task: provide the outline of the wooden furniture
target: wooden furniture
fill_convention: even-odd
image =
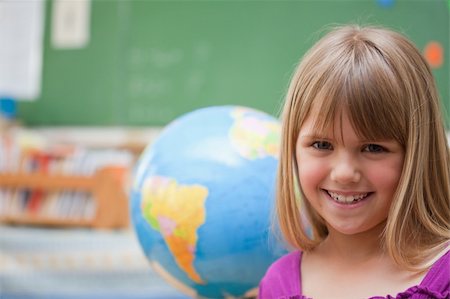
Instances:
[[[44,193],[59,192],[66,190],[85,192],[92,195],[91,197],[94,202],[95,210],[91,218],[79,217],[62,217],[55,215],[50,216],[24,209],[18,213],[0,213],[0,222],[6,223],[50,226],[108,228],[121,228],[129,226],[129,213],[128,202],[123,181],[123,170],[118,172],[118,169],[105,167],[97,171],[92,177],[74,176],[52,175],[37,173],[0,173],[0,189],[13,189],[40,190]],[[44,195],[42,201],[49,200],[49,197]]]

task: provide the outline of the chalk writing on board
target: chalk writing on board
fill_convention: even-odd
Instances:
[[[197,42],[193,46],[183,50],[178,48],[148,47],[137,47],[130,49],[128,67],[127,98],[138,100],[144,102],[151,99],[165,100],[173,100],[174,91],[181,91],[184,96],[191,98],[197,97],[207,82],[207,66],[211,58],[212,46],[207,42]]]
[[[170,68],[180,63],[183,59],[184,54],[181,49],[172,49],[150,48],[132,48],[130,51],[129,60],[130,66],[132,70],[143,69],[141,68],[151,67],[155,69],[161,69]]]
[[[170,76],[167,75],[170,71],[178,66],[183,60],[184,52],[179,49],[165,49],[151,47],[153,48],[133,48],[130,50],[128,70],[128,98],[157,98],[164,97],[169,91],[172,85]]]
[[[138,98],[141,96],[151,95],[153,97],[158,97],[164,95],[171,87],[171,83],[166,79],[160,76],[156,76],[140,75],[133,74],[130,80],[129,79],[128,90],[131,98]]]
[[[211,58],[212,48],[211,44],[203,41],[198,43],[193,49],[192,54],[192,58],[191,60],[193,65],[190,72],[185,81],[184,85],[185,93],[189,96],[197,96],[201,90],[205,85],[207,81],[206,69],[209,62]]]

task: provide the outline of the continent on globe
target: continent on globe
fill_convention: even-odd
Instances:
[[[235,120],[229,132],[231,142],[237,152],[242,156],[248,159],[256,159],[268,157],[277,158],[279,148],[280,130],[280,124],[274,119],[269,119],[264,114],[243,108],[236,108],[232,111],[231,115]]]
[[[197,235],[197,230],[205,221],[206,216],[204,204],[208,195],[208,189],[200,185],[179,185],[175,179],[159,176],[154,176],[147,179],[144,183],[142,191],[142,210],[144,218],[150,225],[154,229],[160,232],[164,239],[178,266],[195,282],[201,284],[205,283],[196,270],[193,263],[194,261],[198,236]],[[189,197],[189,201],[185,200]]]

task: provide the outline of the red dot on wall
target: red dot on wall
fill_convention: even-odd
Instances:
[[[425,58],[429,64],[432,68],[438,68],[442,66],[443,64],[444,56],[443,52],[444,52],[443,48],[440,43],[435,41],[430,41],[426,46],[424,50],[424,54]]]

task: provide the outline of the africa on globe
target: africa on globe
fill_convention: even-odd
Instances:
[[[181,116],[167,126],[153,143],[148,146],[140,158],[134,176],[131,197],[131,210],[133,223],[139,242],[153,269],[172,284],[193,298],[236,298],[246,296],[254,291],[269,265],[283,253],[271,234],[270,223],[274,201],[274,188],[280,138],[280,125],[277,119],[261,111],[239,106],[218,106],[199,109]]]

